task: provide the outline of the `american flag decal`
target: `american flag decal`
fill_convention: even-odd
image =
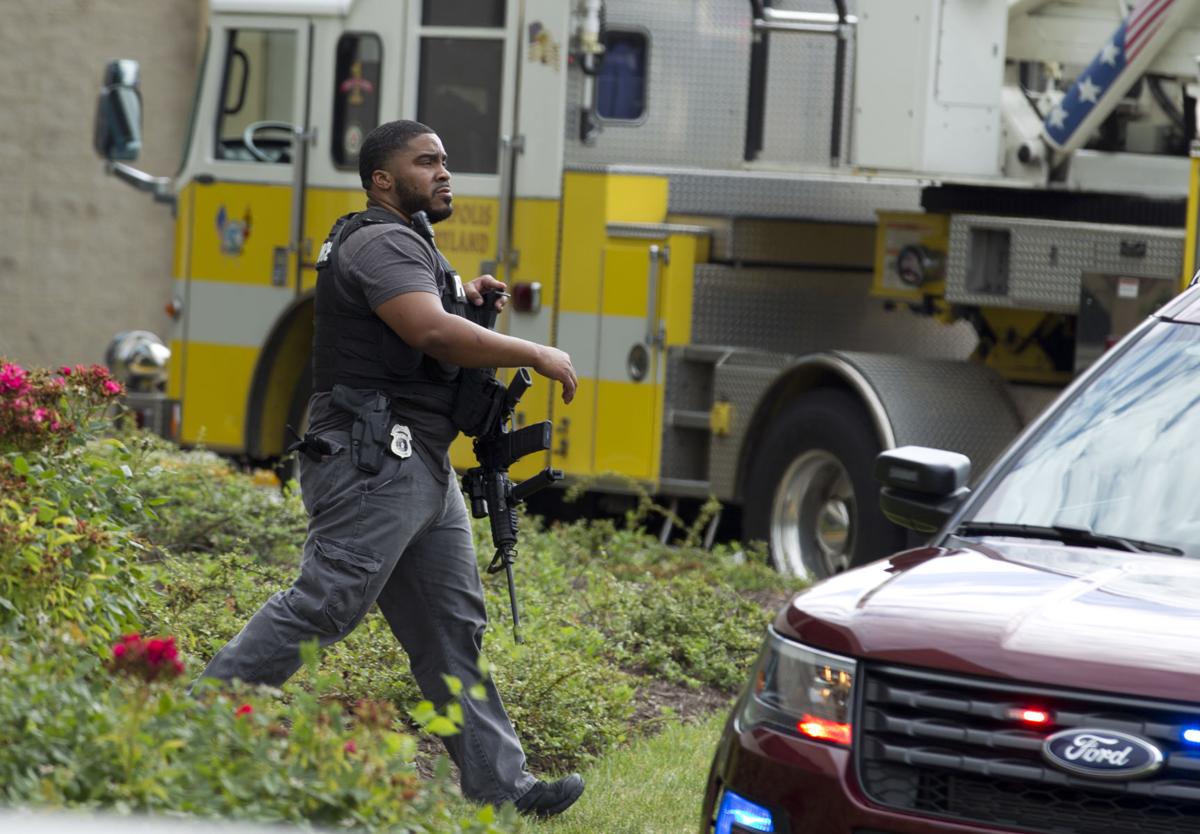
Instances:
[[[1169,18],[1177,18],[1193,4],[1187,0],[1139,0],[1059,104],[1045,118],[1044,130],[1047,141],[1059,151],[1069,151],[1082,144],[1101,118],[1107,115],[1109,102],[1125,93],[1157,50],[1170,36],[1170,30],[1164,31]],[[1087,131],[1079,130],[1087,122]],[[1145,51],[1153,43],[1156,48]]]

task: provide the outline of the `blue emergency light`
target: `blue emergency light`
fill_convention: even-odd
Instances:
[[[1183,740],[1188,743],[1200,745],[1200,728],[1196,727],[1188,727],[1183,730],[1182,735]]]
[[[716,821],[715,834],[736,834],[733,827],[737,825],[739,831],[774,832],[773,818],[769,810],[750,801],[731,791],[726,790],[723,796]]]

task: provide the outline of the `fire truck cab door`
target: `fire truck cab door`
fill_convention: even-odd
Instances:
[[[438,246],[466,282],[482,274],[491,274],[513,287],[518,281],[538,285],[541,300],[536,310],[506,311],[496,326],[499,330],[544,344],[551,344],[560,195],[562,187],[563,121],[569,5],[558,0],[425,0],[408,4],[403,113],[434,128],[445,145],[454,195],[454,214],[434,227]],[[551,386],[543,380],[521,401],[516,417],[519,424],[548,419]],[[531,455],[515,467],[514,474],[521,478],[547,465],[547,456]],[[460,439],[451,450],[452,461],[459,467],[474,464],[469,442]]]
[[[297,240],[304,209],[304,172],[300,163],[300,135],[308,132],[312,21],[304,16],[229,14],[213,14],[205,68],[202,72],[189,143],[180,180],[175,294],[183,300],[181,390],[184,403],[181,437],[186,443],[200,439],[216,450],[242,450],[245,421],[240,409],[227,408],[229,402],[245,403],[258,354],[273,323],[299,290],[304,241]]]

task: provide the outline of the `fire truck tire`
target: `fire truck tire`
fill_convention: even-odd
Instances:
[[[884,517],[878,505],[879,488],[872,476],[873,462],[883,448],[862,406],[850,393],[834,389],[819,389],[803,395],[782,409],[766,427],[761,440],[753,449],[744,490],[744,538],[767,542],[773,566],[781,572],[821,579],[904,548],[907,534]]]

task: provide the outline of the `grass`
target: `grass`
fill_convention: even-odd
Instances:
[[[587,788],[580,800],[561,816],[542,822],[522,821],[517,830],[525,834],[686,834],[701,831],[701,807],[707,775],[727,714],[721,710],[696,723],[672,723],[655,736],[645,738],[612,752],[581,772]],[[469,807],[464,801],[462,809],[465,814]]]
[[[588,786],[581,800],[561,817],[537,828],[549,834],[682,834],[700,831],[701,806],[707,776],[726,716],[722,711],[695,725],[671,725],[660,734],[619,750],[599,761],[583,775]]]

